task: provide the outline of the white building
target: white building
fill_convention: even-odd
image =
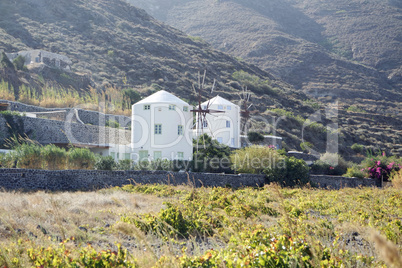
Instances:
[[[146,160],[156,160],[160,159],[177,160],[191,160],[193,151],[192,138],[192,132],[193,118],[189,104],[180,99],[168,92],[162,90],[134,104],[132,108],[132,137],[131,141],[132,151],[132,160],[135,162]]]
[[[205,119],[207,120],[203,120],[203,125],[200,130],[199,124],[197,124],[196,135],[201,135],[205,133],[209,135],[214,139],[223,144],[227,145],[232,148],[241,148],[240,133],[241,118],[240,115],[240,107],[237,105],[219,96],[217,96],[201,104],[203,109],[217,110],[222,112],[216,113],[207,113]],[[197,123],[198,121],[198,114],[197,116]]]
[[[21,51],[14,53],[5,53],[11,62],[12,61],[19,56],[25,57],[25,64],[23,65],[30,66],[39,65],[41,64],[60,69],[67,71],[71,70],[72,61],[66,56],[46,51],[42,50],[31,50],[27,51]]]

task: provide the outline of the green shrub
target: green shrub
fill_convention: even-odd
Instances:
[[[15,168],[15,156],[14,158],[13,153],[9,152],[11,153],[0,153],[0,168]]]
[[[116,165],[116,169],[119,170],[132,170],[133,168],[133,161],[129,159],[125,159],[123,160],[119,160],[117,164]]]
[[[97,158],[94,167],[97,170],[110,170],[108,171],[114,170],[117,166],[117,165],[113,157],[111,156],[100,156],[98,157]]]
[[[356,143],[352,145],[351,148],[351,149],[357,153],[362,153],[364,150],[364,145],[358,144]]]
[[[115,128],[120,128],[120,124],[117,122],[113,120],[109,120],[107,121],[106,121],[105,125],[106,127]]]
[[[43,159],[41,153],[42,149],[41,145],[34,143],[24,143],[19,145],[14,148],[15,152],[14,156],[17,161],[17,168],[36,169],[41,169],[43,165]]]
[[[350,165],[349,163],[342,158],[339,154],[330,153],[326,153],[322,155],[321,155],[320,159],[314,163],[311,167],[311,171],[316,174],[333,175],[342,175],[346,173],[347,169]]]
[[[230,166],[231,166],[229,157],[230,153],[230,149],[228,146],[221,144],[217,141],[213,139],[205,133],[196,140],[193,140],[194,151],[193,155],[193,159],[191,163],[193,171],[200,172],[208,172],[219,173],[224,172],[228,173],[232,172]]]
[[[310,180],[309,179],[309,168],[305,162],[305,161],[291,157],[286,157],[280,161],[283,163],[278,163],[277,165],[270,168],[265,169],[264,172],[266,174],[266,178],[267,182],[276,182],[283,186],[292,187],[298,185],[303,185],[307,184]]]
[[[239,173],[243,173],[262,174],[265,169],[274,167],[283,160],[284,157],[281,155],[274,149],[270,147],[258,146],[250,146],[237,150],[233,151],[230,156],[232,167],[235,171]]]
[[[248,132],[247,135],[249,141],[253,143],[260,142],[264,140],[264,136],[260,133],[256,132]]]
[[[365,173],[360,169],[356,166],[352,166],[352,167],[347,168],[347,172],[342,176],[349,177],[351,177],[360,178],[360,179],[365,177]]]
[[[67,163],[67,153],[65,149],[64,148],[60,148],[56,146],[53,144],[45,146],[42,149],[42,156],[45,163],[46,168],[50,170],[59,170],[66,169]]]
[[[300,146],[304,153],[305,152],[311,152],[309,151],[313,148],[313,144],[309,142],[304,142],[300,143]]]
[[[9,68],[14,69],[14,66],[11,62],[7,56],[4,52],[2,52],[0,58],[0,66],[4,68]]]
[[[21,55],[20,55],[14,59],[13,62],[14,65],[17,70],[25,70],[27,69],[25,65],[25,58]]]
[[[68,158],[68,168],[71,169],[93,169],[95,164],[96,158],[96,156],[89,149],[85,148],[71,148],[68,152],[67,156]]]

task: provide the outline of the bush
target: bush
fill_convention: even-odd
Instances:
[[[117,164],[116,165],[116,169],[119,170],[132,170],[133,168],[133,161],[129,159],[124,159],[126,160],[119,160]]]
[[[264,140],[264,136],[260,133],[256,132],[250,132],[246,135],[248,136],[248,140],[253,143],[260,142]]]
[[[390,180],[391,180],[393,187],[398,189],[402,189],[402,169],[398,170],[400,171],[393,171],[391,174]]]
[[[25,58],[22,56],[20,55],[14,59],[13,62],[14,65],[17,70],[25,70],[27,69],[25,65]]]
[[[232,167],[235,171],[239,173],[243,173],[262,174],[265,169],[274,167],[283,160],[284,157],[281,155],[274,149],[270,147],[256,146],[250,146],[237,150],[233,151],[230,157],[232,163]]]
[[[43,165],[43,161],[41,154],[41,149],[42,151],[41,145],[34,143],[24,143],[20,145],[19,145],[12,149],[16,150],[15,151],[15,154],[13,154],[15,160],[17,160],[17,167],[19,168],[32,169],[41,169]]]
[[[97,158],[94,166],[96,170],[108,170],[110,171],[116,168],[117,166],[115,161],[113,157],[111,156],[101,156]]]
[[[361,164],[365,173],[371,178],[376,179],[381,179],[387,182],[392,172],[396,172],[402,169],[402,163],[401,159],[399,159],[393,156],[389,157],[384,153],[380,154],[373,156],[369,156],[364,160],[363,160]]]
[[[42,149],[42,156],[44,161],[46,165],[46,168],[50,170],[57,170],[66,169],[67,163],[67,153],[65,149],[64,148],[60,148],[56,146],[53,144],[45,146]]]
[[[360,144],[355,143],[355,145],[354,143],[351,147],[351,149],[357,153],[362,153],[364,150],[364,146]]]
[[[68,152],[67,156],[68,158],[68,168],[71,169],[93,169],[96,161],[96,156],[89,149],[85,148],[71,148]]]
[[[265,169],[264,172],[266,174],[266,178],[267,182],[278,182],[281,186],[285,186],[292,187],[298,185],[303,185],[307,184],[310,180],[309,172],[309,168],[303,160],[292,157],[285,157],[279,164],[273,167]]]
[[[14,69],[14,65],[11,62],[7,56],[4,52],[2,52],[0,58],[0,66],[2,66],[4,68],[9,68]]]
[[[303,152],[308,152],[312,149],[313,145],[309,142],[304,142],[300,143],[300,146]]]
[[[13,153],[9,153],[3,154],[5,153],[0,153],[0,168],[15,168],[16,166],[15,159],[12,154]]]
[[[355,166],[351,166],[353,167],[347,168],[347,172],[343,176],[347,177],[351,177],[360,178],[360,179],[365,177],[365,174],[362,170]]]
[[[109,121],[106,121],[105,125],[106,127],[115,128],[120,128],[120,124],[118,122],[111,120],[107,120]]]
[[[229,155],[230,155],[230,149],[228,146],[221,144],[217,141],[213,139],[205,133],[196,140],[193,140],[194,151],[193,155],[193,159],[191,163],[192,170],[198,172],[205,172],[222,173],[220,172],[232,173]]]
[[[347,168],[350,166],[348,162],[343,159],[339,154],[328,153],[324,153],[326,154],[321,155],[320,159],[314,163],[311,167],[311,171],[316,174],[333,175],[342,175],[346,173],[347,172]]]

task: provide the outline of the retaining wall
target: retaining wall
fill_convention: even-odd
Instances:
[[[158,171],[107,171],[85,170],[63,170],[59,171],[45,170],[17,169],[0,169],[0,188],[8,190],[23,190],[27,191],[36,190],[63,191],[72,191],[81,190],[86,191],[114,186],[120,186],[131,183],[152,184],[169,184],[174,185],[191,184],[197,187],[205,186],[214,187],[223,187],[230,186],[235,188],[244,186],[255,187],[262,187],[265,183],[264,175],[244,174],[235,175],[227,174],[197,173]],[[371,179],[362,179],[320,175],[312,175],[311,180],[313,184],[321,188],[334,189],[339,189],[347,187],[372,187],[376,186],[376,181]]]
[[[339,176],[317,175],[310,175],[310,179],[313,185],[314,185],[320,188],[337,189],[345,188],[348,187],[352,188],[363,187],[372,187],[379,186],[379,187],[382,185],[377,185],[377,181],[373,179],[364,179],[344,177]]]
[[[58,120],[65,121],[69,115],[75,117],[75,109],[78,111],[78,116],[81,121],[85,124],[97,125],[104,126],[107,121],[114,121],[119,122],[121,126],[131,126],[131,118],[126,116],[120,115],[105,114],[100,112],[94,111],[84,110],[79,108],[46,108],[10,101],[2,100],[0,102],[9,103],[8,110],[13,111],[31,113],[48,112],[57,111],[55,112],[66,111],[63,113],[57,113],[45,115],[37,115],[40,117],[50,116],[55,118]],[[78,121],[74,117],[73,120]],[[86,108],[83,105],[82,108]]]
[[[87,125],[79,123],[71,123],[60,121],[26,117],[24,116],[14,116],[14,121],[23,126],[21,126],[31,139],[43,144],[69,144],[70,142],[74,144],[130,144],[131,140],[131,131],[120,129],[97,126]],[[2,143],[4,138],[8,138],[8,128],[5,119],[0,114],[0,143]]]
[[[174,185],[191,184],[197,187],[206,186],[213,186],[220,187],[230,186],[234,187],[249,186],[253,187],[264,185],[264,175],[256,175],[248,174],[236,175],[220,174],[198,173],[175,172],[159,171],[105,171],[83,170],[63,170],[59,171],[41,170],[19,169],[0,169],[0,187],[9,190],[29,190],[71,191],[80,190],[86,191],[113,186],[120,186],[132,183],[169,184]]]

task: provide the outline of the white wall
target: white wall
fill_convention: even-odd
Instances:
[[[230,147],[235,148],[241,148],[240,135],[240,119],[241,121],[240,112],[240,107],[234,104],[229,105],[230,106],[230,110],[227,109],[228,105],[226,105],[212,103],[209,107],[209,109],[223,111],[223,113],[217,113],[207,114],[206,119],[208,123],[208,127],[204,127],[202,130],[198,130],[196,135],[206,133],[213,138]],[[227,127],[227,121],[228,121],[231,126]]]
[[[183,153],[183,160],[191,160],[193,147],[192,144],[192,114],[190,105],[178,104],[175,103],[175,110],[169,110],[169,103],[139,103],[133,105],[132,118],[132,158],[136,163],[145,151],[150,160],[156,160],[153,158],[161,156],[164,159],[174,160],[179,158],[178,152]],[[162,134],[155,134],[155,124],[162,125]],[[178,125],[183,126],[183,135],[178,135]],[[144,105],[150,105],[150,110],[144,110]],[[185,105],[187,108],[187,112],[182,110]]]

